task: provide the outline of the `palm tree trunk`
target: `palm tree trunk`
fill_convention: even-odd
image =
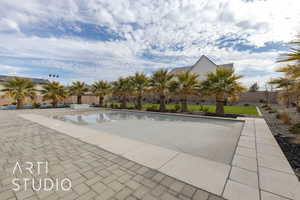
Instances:
[[[18,102],[16,102],[17,104],[17,109],[21,109],[22,105],[22,100],[20,99],[15,100]]]
[[[52,103],[52,107],[55,108],[57,107],[58,102],[57,101],[53,101]]]
[[[184,96],[181,100],[181,112],[187,112],[188,111],[187,104],[187,98],[185,97]]]
[[[138,110],[142,110],[142,96],[140,93],[137,98],[137,108]]]
[[[166,110],[165,106],[166,108],[165,104],[165,100],[166,96],[163,94],[161,94],[160,97],[160,106],[159,110],[160,112],[164,112]]]
[[[80,95],[78,95],[77,98],[77,104],[81,104],[82,100],[81,102],[82,99],[82,96]]]
[[[127,101],[125,95],[123,98],[122,96],[121,104],[121,108],[125,109],[126,107],[127,109]]]
[[[221,95],[217,95],[216,98],[216,114],[219,115],[224,115],[224,108],[225,98],[223,94],[219,94]]]
[[[222,115],[220,116],[224,115],[224,101],[217,101],[216,104],[216,114],[218,115]]]
[[[99,98],[99,106],[102,107],[103,105],[104,96],[100,95]]]

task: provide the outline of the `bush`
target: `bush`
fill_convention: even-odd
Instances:
[[[177,113],[181,108],[182,107],[178,104],[175,104],[174,109]]]
[[[203,112],[207,113],[209,110],[209,108],[207,107],[203,107]]]
[[[246,106],[246,107],[250,105],[247,103],[243,105]]]
[[[109,107],[112,108],[114,108],[114,104],[112,102]]]
[[[296,134],[300,134],[300,123],[296,123],[298,124],[294,124],[289,130],[291,133]]]
[[[268,106],[269,107],[265,107],[265,110],[268,111],[272,110],[272,108]]]
[[[33,108],[40,108],[41,104],[39,103],[34,102],[33,105],[32,103]]]
[[[151,105],[148,109],[147,107],[146,111],[157,111],[158,110],[158,106],[153,104],[154,105]]]
[[[279,118],[282,122],[283,124],[290,125],[291,123],[291,119],[288,113],[289,112],[284,111],[282,112],[280,112],[279,117]]]
[[[104,106],[106,109],[108,106],[108,104],[105,103]]]

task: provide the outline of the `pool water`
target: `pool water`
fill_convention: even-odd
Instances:
[[[103,131],[108,133],[151,144],[177,151],[223,163],[230,164],[243,126],[243,122],[236,120],[210,119],[206,118],[170,115],[155,113],[145,113],[121,111],[102,111],[104,112],[91,113],[87,113],[72,115],[57,116],[54,118]]]

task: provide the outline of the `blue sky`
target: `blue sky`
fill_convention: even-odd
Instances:
[[[59,1],[17,0],[0,0],[0,74],[47,78],[49,74],[57,74],[61,77],[57,79],[67,85],[74,80],[82,80],[88,83],[101,79],[112,81],[121,76],[127,76],[137,71],[149,74],[159,68],[171,68],[190,65],[196,62],[203,53],[218,64],[233,62],[237,73],[244,75],[242,82],[247,86],[257,81],[261,86],[272,77],[280,76],[273,71],[280,65],[276,61],[281,53],[285,52],[288,48],[288,44],[300,30],[300,2],[295,0],[255,0],[251,1],[237,0],[141,0],[137,1],[131,0],[77,0]]]

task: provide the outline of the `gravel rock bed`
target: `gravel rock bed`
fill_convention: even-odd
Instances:
[[[292,138],[296,136],[290,132],[289,129],[292,126],[283,124],[280,120],[276,118],[276,113],[270,113],[261,107],[260,108],[264,118],[269,126],[271,131],[275,137],[278,143],[289,162],[291,166],[294,170],[300,181],[300,144],[294,144],[290,142],[291,137]],[[275,110],[284,110],[288,111],[293,122],[299,122],[300,120],[300,113],[297,112],[295,108],[284,108],[283,106],[277,105],[271,105],[272,109]]]

